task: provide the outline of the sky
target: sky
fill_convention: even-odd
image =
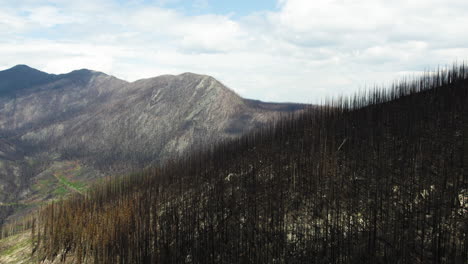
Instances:
[[[84,68],[100,71],[129,81],[161,75],[191,72],[213,76],[243,97],[267,101],[315,103],[341,95],[348,95],[378,85],[385,85],[407,76],[411,77],[455,62],[462,63],[468,59],[468,0],[235,0],[79,0],[0,0],[0,71],[21,63],[51,73],[64,73]]]

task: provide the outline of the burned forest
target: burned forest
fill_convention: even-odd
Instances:
[[[168,160],[163,164],[121,178],[110,178],[86,191],[44,206],[24,224],[32,234],[32,254],[40,261],[62,261],[68,263],[330,263],[466,263],[468,256],[468,68],[464,65],[455,65],[417,78],[400,80],[390,87],[376,88],[364,94],[332,100],[323,106],[311,108],[302,113],[292,113],[246,135],[217,144],[193,149],[180,157]]]

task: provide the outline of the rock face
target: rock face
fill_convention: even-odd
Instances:
[[[17,203],[27,205],[39,203],[43,200],[56,197],[47,192],[61,193],[57,189],[63,180],[71,182],[82,180],[82,167],[87,167],[86,180],[90,179],[88,171],[95,171],[95,175],[127,172],[160,162],[168,158],[182,153],[192,146],[210,144],[222,139],[236,137],[277,117],[282,114],[303,109],[304,105],[266,103],[242,98],[210,76],[187,73],[175,76],[166,75],[130,83],[102,73],[88,70],[78,70],[67,74],[57,75],[48,74],[22,65],[0,72],[0,222],[12,205]],[[50,170],[53,163],[55,168],[78,168],[56,164],[67,161],[78,163],[80,170],[70,169],[62,171]],[[54,171],[48,177],[44,171]],[[69,171],[79,171],[76,175]]]

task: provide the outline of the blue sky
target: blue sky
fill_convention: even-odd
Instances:
[[[64,0],[0,0],[0,70],[9,68],[17,64],[25,64],[52,73],[62,73],[84,68],[101,71],[129,81],[161,75],[189,72],[211,75],[244,97],[270,101],[317,103],[334,96],[347,95],[374,85],[387,84],[396,79],[420,74],[425,71],[457,61],[466,61],[468,57],[468,36],[465,29],[468,24],[468,0],[356,0],[352,1],[334,0],[262,0],[252,1],[190,0],[87,0],[74,1]]]
[[[159,1],[160,5],[167,8],[171,8],[179,10],[189,15],[212,14],[220,14],[238,18],[244,16],[250,15],[251,13],[263,11],[273,11],[277,9],[277,2],[274,0],[235,0],[233,1],[219,0],[170,0],[168,1]],[[150,1],[147,1],[148,5]]]

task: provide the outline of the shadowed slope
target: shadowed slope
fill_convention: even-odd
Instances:
[[[29,88],[49,82],[55,79],[56,76],[45,73],[29,67],[25,65],[18,65],[10,69],[4,71],[0,71],[0,96],[10,96],[19,91],[25,89]]]

